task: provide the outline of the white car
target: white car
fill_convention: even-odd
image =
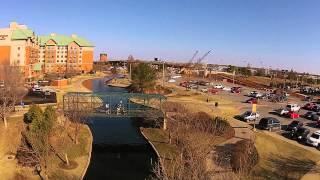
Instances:
[[[33,92],[42,92],[42,88],[33,88],[33,90],[32,88]]]
[[[290,111],[296,112],[300,110],[301,107],[296,104],[288,104],[286,107],[287,110]]]
[[[257,113],[255,113],[251,111],[247,111],[240,116],[243,120],[247,122],[252,121],[260,117],[261,116]]]
[[[311,145],[315,147],[319,147],[320,143],[320,130],[319,130],[315,132],[307,139],[307,144]]]
[[[204,93],[208,92],[208,88],[204,88],[200,90],[202,91],[200,92],[204,92]]]
[[[222,90],[227,91],[231,91],[231,88],[229,87],[223,87]]]
[[[225,87],[220,84],[218,85],[214,85],[213,88],[218,89],[223,89]]]
[[[276,113],[281,116],[285,115],[289,113],[290,112],[286,109],[280,108],[282,109],[279,109],[275,110]]]
[[[175,79],[171,79],[167,81],[170,83],[175,83],[177,81]]]
[[[183,77],[180,75],[176,75],[171,77],[173,79],[177,79]]]
[[[253,91],[248,94],[249,97],[260,98],[263,96],[262,94],[256,91]]]

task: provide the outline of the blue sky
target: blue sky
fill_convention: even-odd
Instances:
[[[1,6],[0,27],[6,27],[10,21],[16,21],[27,25],[39,34],[48,34],[52,32],[63,34],[70,34],[75,33],[85,37],[96,45],[95,54],[97,58],[100,52],[107,52],[112,59],[127,58],[130,53],[136,58],[151,59],[158,57],[166,60],[187,61],[197,49],[200,55],[211,49],[212,53],[204,61],[211,63],[245,65],[249,62],[253,65],[277,68],[283,68],[320,73],[319,65],[320,43],[320,1],[316,0],[187,0],[116,0],[112,1],[102,0],[79,1],[74,0],[36,1],[31,0],[27,1],[7,0],[2,2]]]

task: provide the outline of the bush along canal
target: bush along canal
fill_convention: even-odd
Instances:
[[[93,135],[93,146],[90,164],[84,179],[91,180],[95,179],[118,180],[143,180],[148,178],[152,173],[153,164],[155,164],[156,159],[156,155],[152,148],[140,133],[139,128],[132,118],[124,117],[114,117],[90,116],[89,121],[89,125]],[[106,86],[103,79],[94,79],[83,83],[94,92],[127,92],[127,90],[123,88],[112,87]]]

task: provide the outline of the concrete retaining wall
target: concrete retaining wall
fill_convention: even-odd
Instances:
[[[141,128],[140,127],[140,132],[144,138],[151,146],[155,152],[158,158],[158,160],[160,163],[160,165],[164,174],[165,177],[167,177],[167,174],[164,167],[164,164],[159,153],[156,148],[153,144],[147,137],[143,132]]]
[[[93,140],[93,136],[91,131],[89,127],[87,126],[89,125],[85,125],[85,126],[89,132],[90,134],[90,140],[89,144],[90,144],[88,157],[87,162],[87,163],[84,170],[83,171],[81,176],[81,180],[83,180],[86,173],[90,164],[92,151]]]

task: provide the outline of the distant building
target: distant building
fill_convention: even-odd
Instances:
[[[29,29],[26,25],[21,25],[15,22],[11,22],[8,28],[4,28],[0,29],[0,66],[8,66],[8,65],[21,67],[22,72],[24,73],[27,78],[29,78],[37,76],[41,73],[41,69],[38,64],[39,60],[39,44],[38,39],[33,31]]]
[[[106,53],[102,53],[101,52],[99,61],[102,62],[107,62],[108,60],[108,55]]]
[[[30,29],[25,25],[21,25],[15,22],[11,22],[8,28],[4,28],[0,29],[0,66],[3,65],[19,66],[27,79],[35,78],[44,73],[54,73],[77,72],[82,72],[80,71],[88,72],[92,70],[93,66],[93,57],[94,47],[90,42],[83,38],[76,35],[67,36],[63,35],[52,34],[43,36],[37,36],[34,31]]]

